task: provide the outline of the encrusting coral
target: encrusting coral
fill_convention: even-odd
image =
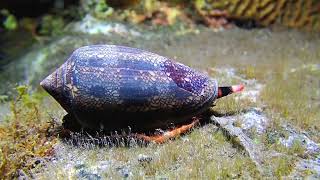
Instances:
[[[320,25],[319,21],[320,15],[320,2],[315,0],[250,0],[195,0],[195,7],[200,14],[204,16],[210,16],[213,10],[218,10],[226,12],[222,15],[229,19],[242,20],[252,20],[256,21],[259,25],[266,26],[276,23],[278,23],[289,27],[293,27],[319,31],[320,29]]]

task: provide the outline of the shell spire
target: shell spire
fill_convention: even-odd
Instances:
[[[228,95],[233,93],[240,92],[244,89],[244,85],[240,84],[240,85],[229,86],[223,87],[218,87],[218,97],[216,98],[220,98]]]

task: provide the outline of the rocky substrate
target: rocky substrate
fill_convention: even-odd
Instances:
[[[82,179],[101,179],[112,176],[127,178],[138,174],[133,170],[138,166],[144,170],[139,170],[138,175],[149,176],[146,164],[162,162],[163,154],[176,147],[174,143],[181,143],[192,150],[194,141],[193,137],[198,132],[202,138],[211,137],[217,131],[223,131],[226,138],[226,144],[223,148],[212,146],[210,141],[203,142],[203,148],[210,153],[217,154],[222,158],[216,159],[210,156],[201,158],[216,161],[223,159],[231,159],[236,155],[242,157],[249,157],[256,167],[261,175],[268,177],[272,176],[266,163],[269,157],[286,155],[268,149],[263,142],[259,141],[259,137],[265,136],[270,125],[273,120],[265,110],[264,104],[259,100],[261,90],[265,87],[264,83],[254,79],[247,78],[237,73],[237,65],[269,64],[271,59],[273,63],[282,58],[290,59],[290,66],[293,72],[298,69],[297,65],[302,58],[296,54],[305,54],[309,52],[317,52],[319,40],[311,41],[309,36],[293,31],[284,31],[274,32],[269,29],[263,29],[248,31],[235,28],[230,30],[217,33],[199,26],[193,31],[179,27],[156,29],[144,29],[147,27],[133,27],[119,23],[99,21],[87,15],[83,20],[69,25],[64,36],[58,37],[43,45],[34,45],[33,50],[24,55],[13,64],[9,65],[0,74],[0,81],[2,85],[0,89],[0,94],[11,94],[8,90],[20,83],[31,84],[35,90],[38,86],[39,82],[56,68],[61,65],[73,50],[83,45],[96,44],[121,44],[146,49],[170,57],[199,70],[208,73],[214,72],[213,76],[226,85],[235,83],[245,83],[246,87],[244,92],[233,97],[237,101],[249,100],[253,105],[234,114],[226,114],[222,116],[212,116],[210,123],[197,128],[196,131],[171,141],[164,145],[156,145],[152,144],[145,147],[139,147],[133,142],[133,147],[113,146],[96,146],[87,135],[80,148],[61,139],[55,147],[55,155],[50,159],[43,159],[37,160],[38,164],[32,171],[35,177],[45,177],[53,172],[57,176]],[[283,137],[276,132],[270,133],[272,141],[276,142],[285,147],[290,148],[298,142],[304,151],[294,165],[294,169],[288,177],[301,177],[306,176],[304,172],[311,172],[307,177],[320,178],[320,164],[319,159],[320,149],[319,144],[311,139],[308,133],[292,125],[287,120],[283,119],[278,130],[288,134]],[[186,165],[181,159],[188,161],[195,153],[181,158],[178,154],[174,164],[169,164],[167,169],[183,176]],[[9,105],[5,104],[1,109],[0,114],[9,113]],[[129,149],[133,152],[130,157],[121,152]],[[153,175],[161,178],[163,174],[154,171]],[[318,55],[309,54],[307,57],[315,59]],[[73,141],[80,141],[79,136],[75,136]],[[311,64],[312,67],[318,68],[320,64]]]

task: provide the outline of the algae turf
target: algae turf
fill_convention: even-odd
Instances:
[[[315,69],[316,65],[310,64],[312,65],[304,65],[300,68],[296,69],[285,69],[281,71],[275,71],[261,93],[261,97],[262,101],[266,103],[268,107],[266,108],[273,114],[280,113],[281,117],[287,120],[287,121],[300,128],[309,131],[318,132],[320,128],[319,123],[320,116],[319,107],[319,92],[318,88],[319,86],[320,70],[316,68]],[[320,141],[316,134],[312,137],[317,141]]]
[[[212,179],[223,177],[224,178],[238,178],[261,177],[254,164],[250,159],[243,151],[239,151],[230,144],[218,128],[211,123],[200,128],[196,128],[188,135],[160,145],[151,143],[147,146],[133,146],[129,148],[124,146],[120,146],[108,148],[98,148],[88,144],[92,148],[82,147],[76,147],[63,144],[58,145],[56,157],[58,157],[56,161],[48,165],[45,171],[38,175],[39,178],[46,178],[50,173],[50,177],[58,179],[62,179],[70,177],[77,178],[93,177],[106,178],[116,178],[114,179],[126,178],[139,179],[143,177],[148,178],[165,178],[174,179],[178,178],[185,179],[191,178],[196,179],[201,179],[205,178]]]
[[[41,105],[44,95],[43,93],[35,93],[29,94],[27,86],[18,86],[16,89],[16,95],[14,99],[10,101],[11,114],[6,117],[0,125],[0,177],[7,178],[13,178],[19,176],[30,176],[30,170],[41,164],[40,162],[46,161],[53,153],[53,146],[57,141],[57,137],[52,135],[54,126],[51,119],[46,113]]]
[[[1,121],[1,163],[1,173],[5,173],[6,177],[17,175],[35,176],[41,178],[45,178],[55,174],[57,178],[84,178],[88,177],[125,178],[157,177],[188,178],[227,178],[268,177],[273,178],[290,177],[299,170],[298,178],[318,173],[311,168],[302,171],[298,169],[299,162],[313,161],[313,155],[308,153],[308,141],[304,144],[305,137],[299,139],[295,137],[305,135],[315,141],[315,146],[319,141],[319,114],[316,110],[319,106],[319,42],[318,38],[309,38],[295,32],[273,32],[267,29],[248,31],[235,29],[218,33],[203,31],[197,36],[180,37],[181,39],[170,39],[170,43],[166,44],[167,36],[159,35],[164,40],[154,39],[147,41],[141,38],[126,44],[152,50],[170,57],[176,57],[184,63],[202,69],[216,65],[212,75],[225,85],[243,83],[247,85],[243,93],[230,96],[219,100],[213,109],[225,119],[232,118],[239,119],[232,124],[242,129],[252,140],[256,144],[265,146],[264,153],[267,160],[263,166],[266,172],[261,175],[250,158],[243,151],[239,146],[238,138],[226,138],[216,126],[212,124],[194,129],[191,133],[161,145],[152,144],[145,147],[95,147],[91,140],[83,147],[77,147],[63,143],[50,133],[56,129],[48,122],[53,117],[60,120],[63,111],[54,100],[37,92],[29,93],[24,86],[19,88],[11,107],[11,113],[6,119]],[[79,36],[69,36],[58,42],[60,49],[56,50],[51,46],[45,47],[46,51],[55,53],[49,56],[42,56],[41,65],[50,64],[57,64],[63,60],[62,55],[68,55],[71,49],[87,42],[94,43],[98,42],[109,43],[108,38],[97,36],[93,38],[88,36],[81,36],[82,41],[79,45]],[[266,127],[262,126],[261,135],[254,129],[245,129],[243,125],[246,121],[245,116],[250,114],[250,109],[258,107],[258,113],[267,118]],[[54,144],[56,150],[53,162],[48,155]],[[294,125],[298,130],[294,132],[287,128],[283,128],[283,124]],[[139,163],[139,154],[149,157],[147,162]],[[36,66],[35,70],[41,70],[41,74],[49,72],[42,66]],[[259,127],[259,120],[253,118],[253,127]],[[8,102],[7,96],[1,96],[0,101],[4,103]],[[43,53],[44,49],[37,49],[33,52]],[[46,140],[45,147],[37,146]],[[15,74],[24,70],[9,71]],[[42,156],[35,154],[42,149]],[[30,146],[26,151],[22,146]],[[31,77],[42,78],[36,74]],[[225,68],[226,64],[234,68]],[[291,139],[298,139],[290,144]],[[259,93],[249,94],[255,90]],[[254,97],[255,101],[250,100]]]

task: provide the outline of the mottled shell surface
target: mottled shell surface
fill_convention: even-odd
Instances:
[[[201,112],[209,107],[217,97],[218,88],[217,82],[206,75],[192,69],[180,63],[175,62],[168,58],[146,51],[134,48],[112,45],[94,45],[82,47],[75,50],[65,63],[59,68],[40,83],[62,106],[71,115],[84,127],[92,129],[102,129],[110,131],[129,127],[137,131],[148,130],[158,128],[164,128],[172,124],[178,124],[188,121],[193,116]]]

